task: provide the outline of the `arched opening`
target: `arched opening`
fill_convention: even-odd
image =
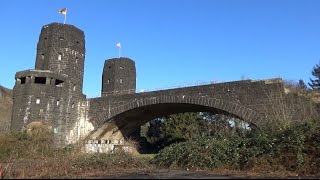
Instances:
[[[187,112],[183,113],[174,114],[154,119],[150,121],[143,125],[138,129],[126,138],[138,144],[137,149],[139,153],[144,154],[152,154],[157,153],[164,148],[172,144],[177,143],[188,141],[196,141],[202,138],[213,138],[219,136],[244,136],[248,133],[253,129],[249,124],[242,120],[232,116],[225,114],[217,114],[210,112]]]
[[[256,127],[251,121],[243,121],[241,117],[236,114],[218,108],[201,105],[184,103],[160,103],[158,104],[153,104],[137,107],[120,113],[114,116],[98,128],[98,133],[94,135],[94,139],[104,140],[117,139],[128,142],[133,142],[137,151],[142,154],[147,153],[156,153],[163,148],[173,143],[185,141],[189,138],[196,138],[202,136],[212,136],[218,133],[239,133],[237,134],[245,133]],[[163,131],[166,126],[180,131],[180,135],[185,134],[187,138],[182,138],[177,136],[169,135],[167,131]],[[184,117],[188,119],[181,119],[181,117]],[[170,125],[171,121],[175,122]],[[177,121],[180,118],[181,122]]]

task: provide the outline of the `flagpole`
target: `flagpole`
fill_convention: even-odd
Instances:
[[[121,55],[121,45],[119,41],[116,45],[116,46],[118,49],[118,56],[120,59]]]
[[[67,11],[67,7],[66,10],[64,21],[64,25],[66,22]]]

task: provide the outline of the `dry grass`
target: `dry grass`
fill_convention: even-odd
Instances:
[[[89,154],[81,153],[81,145],[68,148],[57,149],[53,146],[51,133],[45,125],[38,124],[24,132],[4,134],[0,135],[0,165],[2,165],[3,169],[0,173],[6,178],[53,178],[66,177],[70,178],[79,177],[87,177],[99,174],[107,173],[116,175],[120,172],[124,172],[128,169],[137,169],[146,170],[150,169],[149,163],[144,159],[135,157],[131,154],[121,151],[116,152],[112,154]]]
[[[127,172],[128,170],[137,169],[145,171],[149,171],[152,167],[145,162],[126,153],[122,152],[123,153],[111,154],[102,154],[88,155],[84,154],[72,155],[60,155],[53,157],[44,158],[38,159],[20,159],[5,163],[3,164],[8,167],[6,169],[5,178],[59,178],[65,177],[70,178],[82,177],[99,176],[99,174],[110,175],[119,175],[119,172]]]

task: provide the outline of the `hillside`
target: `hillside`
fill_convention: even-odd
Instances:
[[[12,110],[12,103],[13,105],[12,98],[12,90],[11,90],[0,85],[0,133],[6,131],[8,131],[10,127],[11,116]]]

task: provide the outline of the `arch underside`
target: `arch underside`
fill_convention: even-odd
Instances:
[[[106,129],[100,133],[110,130],[110,128],[106,128],[104,126],[112,124],[119,129],[124,136],[128,136],[143,124],[156,118],[178,113],[189,112],[210,112],[216,114],[223,114],[240,119],[254,126],[258,125],[260,121],[264,119],[260,114],[251,109],[239,104],[231,102],[227,102],[220,99],[217,99],[205,97],[189,96],[191,97],[184,96],[169,96],[163,97],[153,98],[136,99],[129,103],[119,106],[113,108],[109,111],[103,114],[98,117],[92,118],[96,121],[93,123],[95,127],[95,131],[102,128]]]

